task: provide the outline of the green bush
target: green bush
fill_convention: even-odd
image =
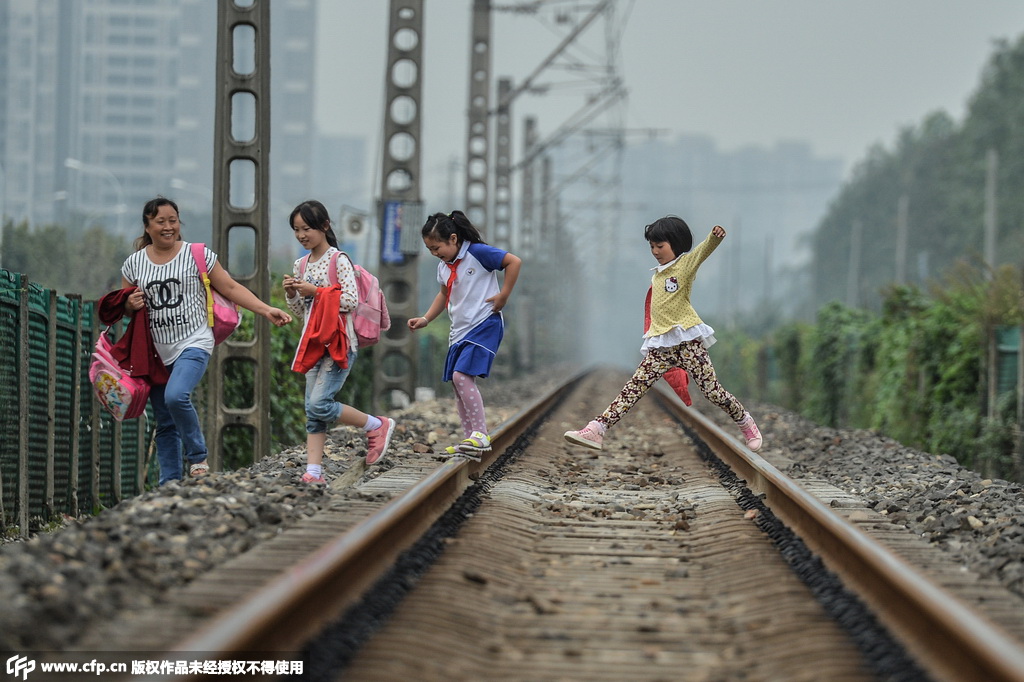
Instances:
[[[804,398],[804,376],[806,371],[803,360],[803,349],[806,345],[812,329],[809,325],[801,323],[791,323],[776,330],[769,342],[775,364],[774,371],[769,375],[770,387],[767,399],[791,410],[799,412]]]
[[[1007,266],[992,272],[962,262],[927,294],[915,287],[891,287],[885,292],[880,316],[833,302],[821,308],[815,325],[794,323],[778,328],[767,340],[747,337],[741,333],[725,332],[715,348],[715,365],[723,384],[741,398],[766,398],[826,426],[874,429],[906,444],[929,452],[953,454],[961,463],[992,476],[1013,478],[1016,431],[1016,392],[1001,395],[993,417],[987,417],[987,334],[997,325],[1021,325],[1021,277],[1015,269]]]
[[[848,405],[854,401],[853,380],[858,370],[859,343],[868,322],[868,314],[864,311],[849,308],[837,302],[832,302],[819,311],[818,322],[811,336],[809,349],[810,357],[806,369],[808,392],[803,408],[807,415],[820,423],[830,426],[838,426],[848,421]]]

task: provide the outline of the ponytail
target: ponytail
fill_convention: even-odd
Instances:
[[[339,243],[334,232],[332,228],[329,223],[327,229],[323,232],[325,233],[325,237],[330,246],[340,250]]]
[[[436,213],[430,216],[425,223],[421,231],[423,237],[430,236],[441,241],[447,241],[452,234],[456,234],[460,243],[466,241],[470,243],[485,243],[479,231],[462,211],[456,210],[448,214]]]

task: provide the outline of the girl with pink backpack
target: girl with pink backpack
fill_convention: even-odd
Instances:
[[[335,400],[356,360],[359,343],[352,318],[359,302],[355,269],[349,257],[334,257],[341,252],[326,209],[320,201],[306,200],[294,208],[289,219],[295,238],[309,254],[294,261],[292,275],[282,278],[289,310],[304,320],[302,337],[297,347],[292,369],[306,375],[305,404],[307,440],[307,469],[301,481],[312,484],[326,483],[322,463],[327,429],[340,423],[361,428],[367,433],[368,447],[365,463],[373,464],[382,460],[387,452],[396,424],[390,417],[370,415]]]

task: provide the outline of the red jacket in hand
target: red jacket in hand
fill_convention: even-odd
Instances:
[[[686,406],[692,406],[692,400],[688,392],[688,375],[686,371],[681,368],[673,367],[666,372],[663,377],[681,399]],[[651,320],[651,305],[652,291],[649,287],[645,301],[645,313],[644,332],[646,333],[650,326]]]
[[[118,362],[120,367],[133,377],[146,379],[150,384],[165,385],[169,377],[169,373],[156,350],[148,323],[148,308],[144,307],[133,313],[124,334],[111,349],[111,354]],[[133,286],[110,292],[101,298],[97,307],[97,314],[101,323],[108,326],[115,324],[125,316],[124,304],[128,296],[138,288]]]
[[[307,372],[328,352],[336,364],[343,369],[348,367],[348,353],[349,345],[347,332],[339,317],[341,288],[337,285],[317,289],[308,318],[305,323],[292,365],[292,370],[303,374]]]

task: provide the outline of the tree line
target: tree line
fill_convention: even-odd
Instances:
[[[1024,119],[1024,35],[1014,43],[998,40],[960,124],[942,110],[929,114],[920,124],[901,130],[892,149],[875,145],[858,165],[813,233],[808,293],[812,310],[835,300],[879,311],[885,287],[894,282],[922,286],[939,278],[964,258],[982,267],[989,159],[995,154],[996,263],[990,265],[1019,264],[1024,256]],[[901,220],[905,226],[905,250],[897,242]],[[848,296],[852,276],[854,297]]]
[[[960,124],[940,110],[900,132],[893,148],[872,147],[840,191],[811,237],[813,257],[808,267],[807,309],[817,311],[813,321],[773,320],[771,326],[751,324],[724,335],[712,352],[723,382],[741,394],[794,410],[827,427],[872,429],[923,451],[952,454],[962,464],[991,476],[1024,481],[1024,454],[1020,436],[1024,413],[1019,409],[1017,380],[1024,316],[1021,261],[1024,257],[1024,111],[1024,35],[1014,43],[998,40]],[[985,258],[986,221],[996,224],[994,263]]]
[[[54,224],[30,228],[27,222],[16,224],[7,220],[3,226],[2,245],[2,267],[8,271],[21,273],[40,286],[61,292],[81,294],[85,300],[98,299],[108,292],[121,287],[120,267],[130,253],[131,246],[125,238],[111,234],[102,225],[93,225],[81,231],[69,231],[63,226]]]
[[[953,455],[962,465],[989,476],[1024,482],[1024,464],[1019,441],[1021,415],[1017,411],[1017,368],[1022,323],[1021,280],[1016,268],[1001,266],[992,276],[963,263],[926,292],[915,286],[891,286],[884,292],[881,312],[849,307],[836,300],[821,307],[814,322],[789,321],[759,339],[736,330],[721,336],[711,352],[722,383],[740,395],[798,412],[818,424],[834,427],[870,429],[925,452]],[[998,343],[999,339],[1016,341],[1016,346]]]

